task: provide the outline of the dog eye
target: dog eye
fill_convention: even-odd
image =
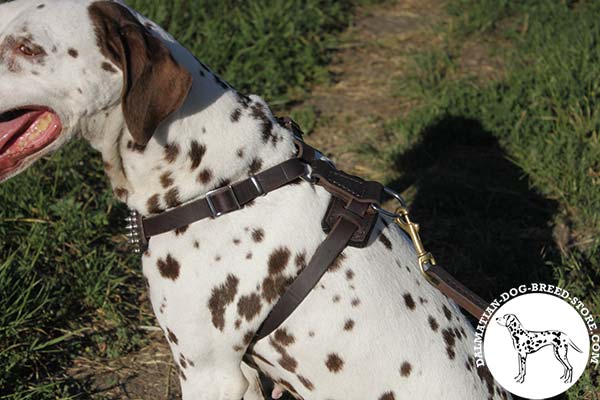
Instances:
[[[32,57],[42,55],[44,54],[44,50],[41,47],[29,42],[21,42],[18,46],[17,48],[20,53],[28,57]]]

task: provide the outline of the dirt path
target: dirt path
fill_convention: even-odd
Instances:
[[[375,180],[379,177],[376,170],[360,160],[358,150],[360,146],[386,137],[385,122],[404,114],[414,105],[396,94],[398,83],[408,69],[410,56],[435,40],[435,27],[442,17],[441,0],[404,0],[396,3],[367,7],[358,11],[354,26],[344,33],[339,51],[329,69],[333,77],[332,83],[312,88],[310,98],[300,107],[310,107],[316,111],[318,119],[314,132],[305,139],[332,158],[341,169]],[[78,359],[70,372],[71,376],[90,381],[97,394],[97,398],[154,400],[174,400],[180,398],[178,378],[166,341],[160,332],[151,333],[152,344],[134,354],[130,354],[105,364],[99,364],[86,359]]]
[[[415,105],[411,101],[402,97],[398,89],[402,79],[411,68],[411,55],[436,40],[435,28],[443,16],[441,0],[407,0],[366,8],[360,11],[355,23],[344,35],[341,48],[330,68],[334,83],[314,88],[305,104],[315,109],[319,118],[315,130],[306,140],[332,158],[339,168],[372,179],[380,178],[379,173],[372,167],[361,161],[357,155],[360,148],[366,144],[377,145],[377,141],[386,139],[386,121],[405,114]]]

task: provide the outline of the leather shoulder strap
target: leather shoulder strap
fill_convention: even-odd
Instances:
[[[324,241],[319,246],[308,264],[288,287],[258,330],[254,338],[254,343],[269,335],[285,321],[307,296],[336,258],[344,249],[360,225],[360,215],[366,211],[368,205],[352,201],[347,208],[349,214],[340,217]]]

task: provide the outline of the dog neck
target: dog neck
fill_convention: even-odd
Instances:
[[[204,195],[211,190],[245,178],[291,157],[294,153],[293,134],[279,125],[265,102],[257,96],[245,96],[236,91],[200,62],[194,59],[183,64],[193,75],[193,86],[183,106],[160,126],[146,146],[137,145],[129,133],[118,106],[112,111],[106,121],[105,131],[118,132],[117,139],[105,140],[100,147],[103,156],[105,168],[116,196],[130,207],[144,215],[158,213]]]
[[[514,346],[516,347],[518,343],[519,337],[519,335],[515,334],[519,332],[517,331],[523,331],[522,325],[517,320],[516,326],[512,326],[512,324],[507,324],[506,327],[509,331],[511,335],[510,335]]]

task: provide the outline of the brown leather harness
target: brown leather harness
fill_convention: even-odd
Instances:
[[[214,218],[240,209],[255,199],[299,179],[303,179],[326,189],[332,196],[321,226],[328,235],[318,247],[308,264],[286,289],[255,335],[254,343],[272,333],[300,304],[343,250],[348,246],[363,247],[367,245],[377,218],[382,214],[392,218],[411,238],[415,247],[422,273],[434,286],[479,320],[488,306],[486,302],[463,285],[437,264],[431,254],[425,251],[419,237],[418,226],[410,220],[406,205],[400,196],[377,182],[365,180],[338,170],[316,150],[302,141],[300,128],[290,118],[281,118],[278,122],[295,133],[298,150],[297,156],[239,182],[210,191],[204,197],[156,215],[144,217],[134,212],[127,218],[130,242],[138,245],[137,252],[145,251],[150,237],[176,229],[206,218]],[[394,214],[380,207],[385,194],[395,197],[401,204]]]

